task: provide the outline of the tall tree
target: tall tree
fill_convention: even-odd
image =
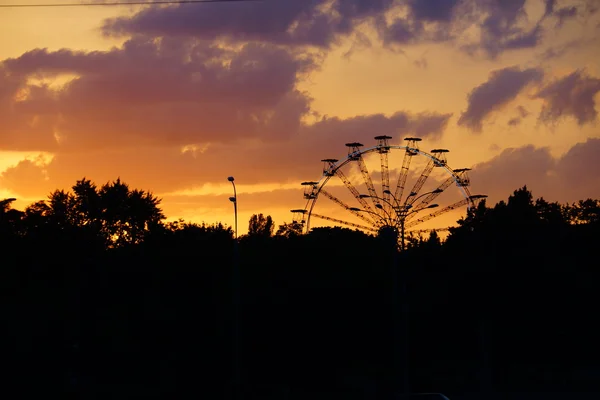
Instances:
[[[274,228],[274,223],[270,215],[265,217],[262,213],[252,215],[249,221],[248,235],[252,237],[272,237]]]
[[[102,231],[112,248],[141,242],[148,231],[159,226],[165,217],[159,206],[160,200],[149,192],[130,188],[118,178],[116,181],[107,183],[100,188],[99,193],[101,209]]]

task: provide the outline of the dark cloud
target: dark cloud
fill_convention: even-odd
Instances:
[[[542,35],[542,27],[539,20],[534,27],[528,29],[522,26],[522,22],[527,20],[527,15],[525,9],[525,0],[516,0],[514,1],[501,1],[491,2],[481,26],[481,42],[476,46],[483,50],[488,55],[493,58],[497,57],[502,51],[535,47],[541,41]]]
[[[339,39],[356,33],[359,25],[364,24],[376,29],[384,45],[390,48],[400,45],[452,41],[471,53],[482,53],[488,57],[495,58],[504,51],[536,47],[545,35],[541,23],[548,18],[556,18],[559,22],[571,17],[593,13],[593,8],[582,4],[556,9],[554,2],[547,2],[545,15],[530,26],[524,0],[304,0],[300,1],[274,1],[222,4],[207,4],[200,6],[179,5],[166,7],[148,7],[131,16],[118,17],[106,20],[102,28],[105,35],[121,36],[142,35],[154,37],[192,37],[204,40],[219,40],[239,42],[256,41],[289,46],[312,46],[325,49],[339,43]],[[461,41],[461,35],[473,27],[480,28],[481,36],[474,41],[466,44]],[[388,21],[386,13],[392,10],[399,16]]]
[[[408,0],[407,3],[410,11],[410,15],[416,20],[423,21],[450,22],[453,17],[453,11],[460,0]]]
[[[299,77],[317,67],[315,60],[305,55],[299,55],[272,45],[249,43],[235,51],[207,43],[193,43],[173,39],[153,40],[132,39],[121,48],[103,52],[89,52],[33,50],[17,58],[5,60],[0,71],[0,101],[13,104],[0,110],[4,114],[0,125],[3,129],[0,146],[15,149],[54,150],[56,146],[55,134],[60,135],[62,148],[116,147],[146,145],[180,145],[211,142],[225,142],[243,138],[267,138],[276,140],[297,130],[301,119],[310,109],[311,98],[295,89]],[[50,91],[46,86],[26,83],[31,78],[53,79],[65,73],[77,76],[59,91]],[[30,126],[30,118],[45,119],[45,124],[39,123],[39,132]],[[27,94],[22,101],[13,102],[20,92]]]
[[[461,0],[405,0],[403,3],[406,9],[406,15],[393,18],[389,23],[383,18],[378,19],[376,26],[379,34],[385,46],[416,44],[426,42],[439,42],[452,40],[457,30],[454,23],[459,6],[468,6],[467,1]]]
[[[498,110],[517,97],[517,95],[529,84],[541,80],[543,76],[543,70],[532,68],[523,70],[515,66],[513,66],[491,72],[487,81],[476,87],[469,93],[467,109],[462,114],[458,121],[458,125],[467,127],[476,132],[480,132],[482,128],[482,123],[484,119],[492,113]]]
[[[553,158],[548,148],[536,148],[530,145],[519,148],[506,149],[497,156],[488,161],[475,165],[471,173],[472,183],[478,193],[484,193],[490,196],[491,205],[500,200],[505,200],[514,190],[525,185],[534,192],[534,196],[543,197],[551,201],[570,202],[588,198],[600,198],[600,160],[597,155],[600,151],[600,139],[591,138],[584,142],[576,144],[558,159]]]
[[[200,7],[191,7],[184,5],[156,8],[147,8],[131,17],[120,17],[107,20],[102,28],[105,35],[119,35],[142,34],[156,36],[190,36],[212,40],[218,38],[239,41],[258,41],[290,45],[306,45],[322,47],[328,47],[335,41],[338,35],[352,32],[355,24],[367,18],[379,15],[389,9],[395,0],[335,0],[332,5],[328,0],[304,0],[302,1],[273,1],[221,4],[207,4]]]
[[[545,16],[550,15],[553,13],[556,6],[556,0],[545,0],[545,12],[544,14]]]
[[[574,17],[578,15],[578,9],[575,7],[564,7],[557,10],[553,13],[556,18],[558,19],[557,26],[558,27],[562,26],[563,25],[565,21]]]
[[[528,26],[528,16],[525,9],[525,0],[506,1],[494,0],[485,1],[473,0],[425,0],[406,0],[407,12],[405,16],[397,17],[387,24],[382,18],[378,26],[378,31],[385,44],[390,46],[396,44],[406,45],[427,42],[440,42],[451,41],[470,54],[480,54],[493,59],[508,50],[512,50],[536,47],[542,40],[544,33],[542,23],[546,16],[534,22],[533,26]],[[464,43],[463,34],[474,27],[479,29],[481,35],[473,41]]]
[[[550,18],[554,18],[556,21],[556,28],[560,28],[567,21],[571,19],[578,19],[582,22],[586,22],[586,19],[591,15],[595,14],[599,9],[597,0],[573,0],[561,7],[557,7],[556,0],[546,0],[545,17]]]
[[[584,70],[577,70],[570,74],[554,81],[543,88],[534,96],[543,100],[544,104],[538,119],[545,123],[554,123],[563,118],[568,117],[574,117],[580,126],[595,121],[598,113],[596,109],[595,96],[600,90],[600,79],[589,76]]]

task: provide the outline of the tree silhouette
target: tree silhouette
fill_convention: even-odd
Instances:
[[[5,235],[13,235],[18,234],[21,228],[21,221],[23,214],[21,211],[12,208],[11,205],[16,199],[12,198],[0,200],[0,236]]]
[[[117,398],[151,397],[159,392],[167,398],[182,392],[220,399],[231,377],[233,243],[239,246],[243,301],[242,328],[245,398],[275,398],[287,385],[291,398],[367,398],[392,398],[390,388],[397,377],[391,355],[398,342],[393,334],[393,268],[399,268],[407,289],[410,386],[414,392],[443,392],[453,399],[475,391],[510,392],[592,391],[597,383],[594,377],[600,355],[597,339],[600,335],[595,316],[600,275],[594,262],[600,231],[597,200],[589,199],[565,205],[534,196],[525,186],[516,190],[504,200],[490,206],[483,201],[464,215],[443,242],[437,232],[413,238],[408,251],[396,253],[383,238],[344,228],[315,228],[303,236],[299,225],[287,222],[278,227],[275,240],[270,240],[274,225],[271,217],[256,213],[249,221],[249,240],[235,241],[231,227],[178,221],[164,222],[159,200],[146,191],[133,189],[118,179],[100,186],[83,177],[69,191],[55,190],[46,200],[33,203],[22,212],[11,208],[12,200],[0,201],[0,283],[3,318],[2,354],[11,367],[3,377],[23,391],[62,392],[65,377],[77,376],[83,399],[100,393]],[[198,375],[208,377],[198,386]]]
[[[585,200],[581,200],[570,207],[572,222],[576,224],[596,224],[600,223],[600,200],[590,199]]]
[[[250,218],[249,222],[248,235],[250,237],[260,237],[267,238],[272,236],[274,228],[274,223],[270,215],[265,217],[262,213],[258,214],[253,214]]]
[[[285,223],[279,226],[275,234],[276,236],[281,237],[287,238],[296,237],[302,234],[302,224],[295,222]]]
[[[118,178],[116,181],[107,183],[100,188],[98,192],[101,209],[101,220],[102,224],[101,231],[111,247],[118,247],[141,242],[148,231],[158,225],[165,217],[158,205],[161,201],[148,192],[136,189],[132,190]]]

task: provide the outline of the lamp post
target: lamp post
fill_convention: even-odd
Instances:
[[[237,197],[236,188],[233,175],[231,176],[227,177],[228,181],[232,183],[233,188],[234,196],[228,198],[233,203],[234,207],[234,211],[235,225],[234,224],[235,230],[235,238],[237,241],[238,231],[238,223],[237,202]]]
[[[233,395],[235,400],[241,399],[241,309],[241,275],[239,261],[238,232],[237,193],[233,175],[226,179],[232,183],[234,195],[228,199],[234,204],[234,228],[234,248],[233,273],[232,280],[233,310],[232,348],[233,386]]]

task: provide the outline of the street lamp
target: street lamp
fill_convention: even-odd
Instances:
[[[234,196],[228,198],[233,203],[234,207],[235,229],[235,237],[237,241],[238,233],[238,224],[237,203],[237,197],[236,188],[233,175],[231,176],[227,177],[228,181],[232,183],[234,194]]]
[[[228,199],[233,203],[234,207],[235,228],[234,253],[232,288],[233,294],[233,352],[233,394],[235,399],[241,398],[241,273],[239,263],[238,232],[237,194],[233,176],[229,176],[227,180],[232,183],[234,195]]]

